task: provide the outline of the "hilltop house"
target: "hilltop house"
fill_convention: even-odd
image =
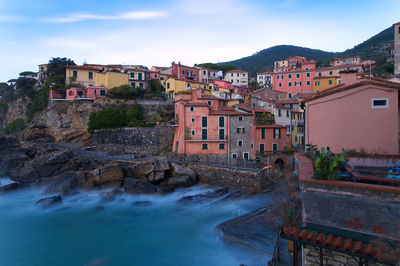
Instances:
[[[249,82],[249,78],[248,73],[247,71],[239,70],[230,70],[225,73],[224,80],[229,82],[234,86],[238,86],[242,87],[244,86],[248,86]]]

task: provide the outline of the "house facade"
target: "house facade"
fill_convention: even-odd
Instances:
[[[318,92],[323,91],[327,89],[331,88],[339,84],[340,80],[340,77],[338,76],[317,76],[313,78],[313,92]]]
[[[66,71],[66,84],[78,84],[82,86],[83,87],[94,86],[96,81],[96,76],[99,71],[101,71],[97,68],[89,66],[67,66],[65,67]]]
[[[234,86],[240,86],[240,87],[244,86],[248,86],[249,81],[248,80],[249,78],[248,73],[247,71],[239,70],[230,70],[225,73],[224,80],[229,82]]]
[[[128,85],[129,83],[129,78],[127,73],[111,72],[106,72],[102,73],[98,72],[100,73],[96,73],[95,85],[93,86],[100,87],[104,87],[111,88],[118,87],[124,85]]]
[[[399,102],[398,104],[400,84],[387,81],[380,79],[355,79],[356,73],[345,73],[349,76],[353,76],[353,79],[346,77],[347,82],[335,88],[311,95],[310,97],[303,100],[305,107],[305,140],[306,144],[318,145],[320,147],[325,147],[329,146],[333,152],[339,152],[343,149],[350,150],[362,150],[370,153],[399,154]]]
[[[261,73],[257,73],[257,82],[259,86],[266,87],[272,87],[272,72],[263,72]]]
[[[178,79],[185,79],[190,80],[195,82],[199,82],[199,69],[196,69],[196,68],[183,65],[182,66],[180,62],[179,61],[177,65],[175,62],[172,62],[171,67],[171,73],[167,73],[165,74],[170,74]],[[166,71],[162,71],[163,74]]]
[[[393,25],[394,29],[394,74],[396,75],[400,75],[400,22],[397,23]]]

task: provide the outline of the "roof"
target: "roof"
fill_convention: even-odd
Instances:
[[[333,249],[340,252],[352,255],[356,254],[365,257],[370,257],[380,261],[391,262],[396,262],[396,252],[394,248],[388,247],[384,248],[367,241],[361,241],[350,236],[342,236],[333,234],[329,234],[313,229],[309,230],[295,226],[296,227],[284,227],[281,232],[281,237],[298,242],[303,242],[303,243],[324,248]]]
[[[390,88],[399,89],[400,89],[400,83],[398,83],[373,79],[362,79],[359,81],[349,85],[341,84],[320,92],[311,94],[310,96],[305,99],[304,99],[300,102],[307,102],[313,100],[340,92],[351,89],[359,87],[370,84],[372,85]]]
[[[241,70],[228,70],[230,71],[226,71],[226,73],[233,72],[245,73],[249,73],[247,71]]]
[[[344,65],[336,66],[321,68],[317,68],[306,70],[301,69],[295,70],[297,69],[292,70],[290,69],[287,71],[278,72],[274,72],[273,75],[276,75],[289,73],[293,73],[312,72],[321,72],[330,70],[343,69],[351,68],[355,67],[359,67],[363,66],[360,64],[356,64],[358,65]]]
[[[301,103],[297,100],[291,99],[286,99],[282,100],[275,100],[274,102],[277,104],[297,104]]]
[[[81,69],[90,70],[100,71],[99,70],[99,69],[94,67],[86,66],[65,66],[65,68]]]
[[[257,73],[257,75],[266,75],[267,74],[271,75],[275,72],[259,72],[261,73]]]
[[[209,115],[233,115],[244,116],[249,115],[249,116],[253,114],[248,113],[244,113],[235,111],[227,110],[210,110]]]
[[[317,79],[322,79],[333,78],[337,79],[335,78],[339,78],[339,76],[315,76],[317,77],[312,78],[316,80]]]
[[[184,106],[193,106],[204,107],[208,107],[210,106],[206,103],[200,102],[194,102],[191,101],[184,103]]]

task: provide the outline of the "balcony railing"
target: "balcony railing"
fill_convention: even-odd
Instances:
[[[185,136],[185,140],[188,141],[226,141],[227,139],[227,135],[193,135],[195,136],[191,135],[189,136]]]
[[[255,123],[257,125],[271,125],[275,123],[275,119],[273,118],[257,118],[256,116]]]

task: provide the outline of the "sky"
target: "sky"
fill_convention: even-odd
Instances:
[[[144,1],[128,0],[34,0],[0,0],[0,82],[15,78],[23,71],[38,71],[38,64],[46,63],[53,57],[65,57],[73,59],[76,64],[90,63],[97,64],[120,64],[168,66],[173,61],[188,65],[207,62],[224,62],[248,56],[268,47],[283,44],[287,44],[338,52],[351,48],[387,28],[400,20],[400,0],[394,0],[226,0],[148,0]]]

